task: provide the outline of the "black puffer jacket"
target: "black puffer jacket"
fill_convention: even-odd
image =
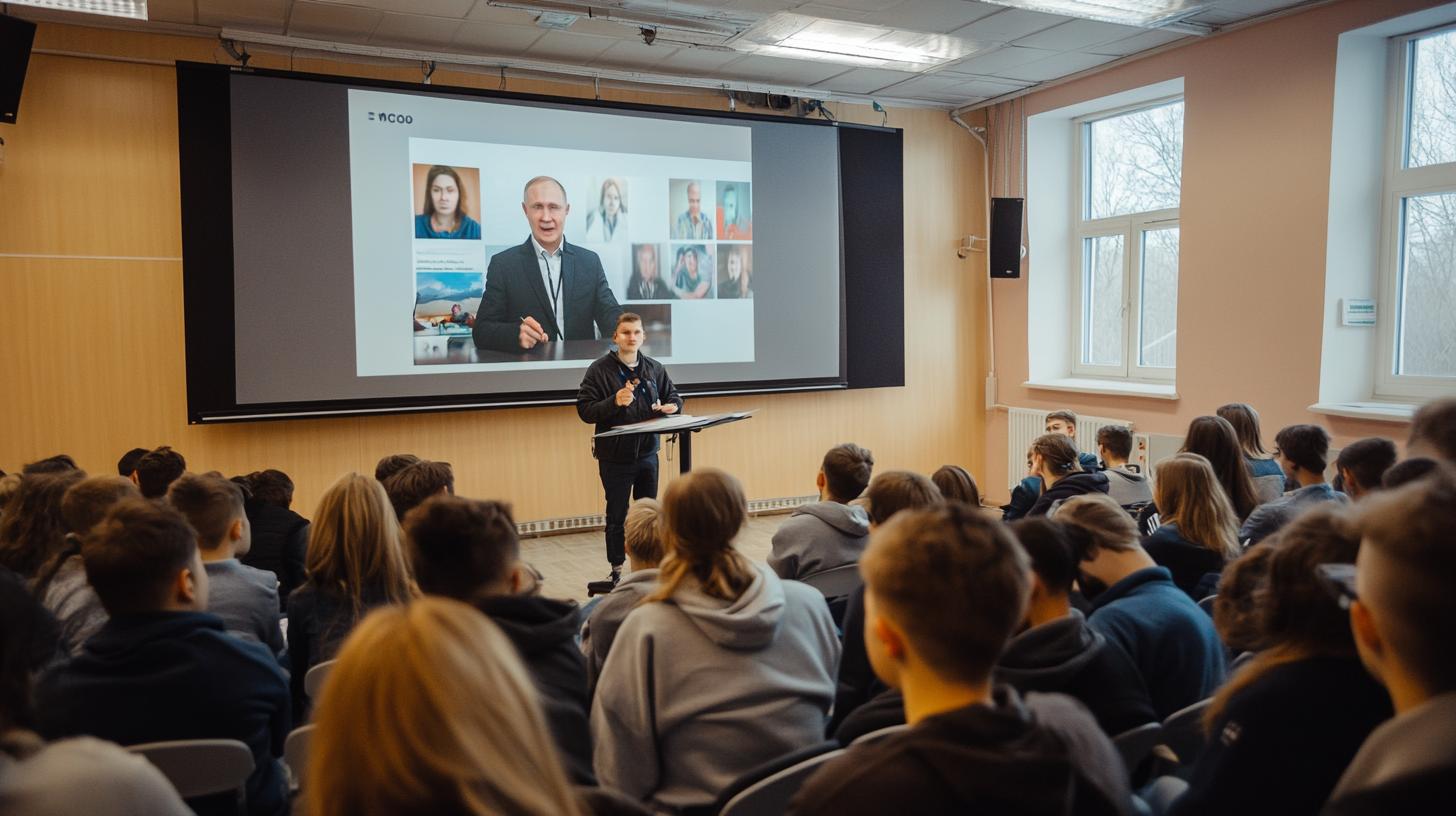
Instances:
[[[578,393],[577,410],[582,421],[595,424],[595,433],[601,433],[617,426],[653,419],[661,415],[651,409],[654,402],[676,404],[681,414],[683,402],[662,364],[640,352],[635,372],[621,361],[615,352],[610,352],[592,363],[584,376]],[[658,451],[659,441],[656,433],[594,439],[594,455],[599,461],[625,463],[650,455]],[[639,380],[632,403],[626,406],[618,406],[615,401],[615,393],[634,377]]]

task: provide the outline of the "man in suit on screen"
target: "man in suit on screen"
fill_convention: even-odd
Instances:
[[[564,242],[564,227],[569,208],[565,187],[553,177],[539,176],[525,184],[522,206],[532,234],[523,244],[495,254],[488,263],[485,290],[472,335],[477,347],[502,351],[527,351],[543,341],[585,340],[611,336],[621,309],[607,282],[598,256],[592,251]]]

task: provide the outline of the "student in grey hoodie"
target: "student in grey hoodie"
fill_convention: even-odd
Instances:
[[[819,742],[834,695],[835,670],[840,648],[827,606],[818,591],[801,583],[782,581],[765,566],[751,562],[731,546],[746,517],[746,501],[737,479],[723,472],[706,468],[672,481],[662,500],[673,548],[660,573],[661,589],[629,614],[618,633],[603,670],[592,709],[596,773],[602,785],[665,811],[712,804],[719,792],[746,771],[766,761]]]
[[[768,563],[780,578],[797,579],[857,561],[865,546],[869,530],[868,514],[863,508],[849,503],[862,494],[870,482],[874,461],[870,451],[850,442],[833,447],[825,454],[816,480],[820,501],[798,507],[773,536]]]
[[[630,571],[612,591],[598,602],[582,627],[580,647],[587,664],[589,687],[593,690],[617,633],[628,614],[650,594],[656,591],[660,564],[665,553],[665,525],[660,504],[654,497],[636,500],[629,508],[625,522],[625,545]]]
[[[1143,505],[1153,501],[1151,486],[1142,473],[1129,464],[1133,443],[1132,432],[1127,428],[1109,425],[1099,429],[1097,436],[1098,452],[1109,480],[1108,494],[1123,507]]]

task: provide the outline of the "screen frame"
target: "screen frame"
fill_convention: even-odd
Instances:
[[[659,105],[443,85],[425,85],[391,80],[177,61],[177,77],[187,411],[188,424],[257,421],[567,405],[575,403],[576,392],[567,390],[249,403],[237,403],[233,235],[232,231],[231,76],[241,74],[440,96],[459,96],[566,107],[788,124],[797,126],[841,128],[839,122],[755,113]],[[847,301],[852,300],[846,254],[844,188],[841,183],[839,262],[840,293],[839,374],[835,377],[679,384],[680,393],[692,397],[842,390],[858,387],[851,379],[851,346],[865,347],[849,338]],[[895,375],[864,382],[864,387],[903,386],[903,331],[898,342],[885,343],[881,334],[876,357],[898,358]],[[844,127],[893,135],[897,146],[903,137],[900,129],[855,124]],[[903,327],[903,294],[884,306],[893,308],[896,325]],[[896,285],[903,292],[903,244],[901,240]],[[903,233],[903,209],[893,228]]]

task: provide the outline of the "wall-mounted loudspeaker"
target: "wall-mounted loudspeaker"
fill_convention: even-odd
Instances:
[[[36,29],[36,24],[10,16],[0,15],[0,123],[12,124],[16,121],[22,90]]]
[[[992,198],[989,250],[989,260],[990,278],[1019,278],[1021,273],[1021,244],[1024,198]]]

